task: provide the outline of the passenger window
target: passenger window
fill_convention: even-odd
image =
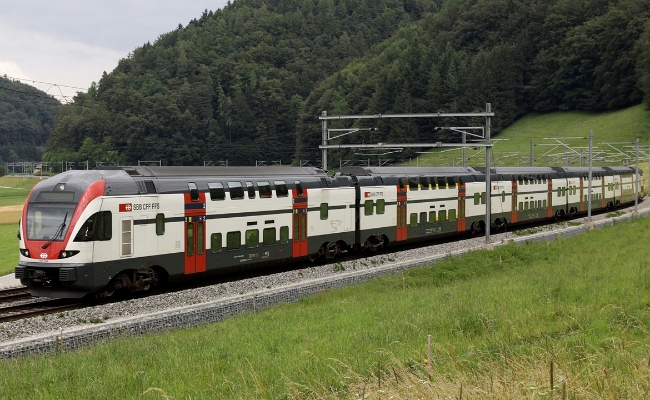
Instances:
[[[263,231],[263,244],[266,246],[274,245],[276,242],[276,229],[274,228],[265,228]]]
[[[420,188],[422,190],[428,190],[429,188],[429,179],[426,177],[421,177],[419,178]]]
[[[501,196],[502,198],[502,202],[505,202],[506,200],[506,192],[504,191],[503,190]]]
[[[435,177],[430,177],[430,182],[432,190],[435,190],[437,187],[437,183],[436,183],[437,181]]]
[[[373,212],[374,204],[373,200],[366,200],[364,203],[364,212],[366,216],[371,215],[373,215]]]
[[[437,222],[436,219],[436,212],[434,211],[430,211],[429,214],[429,222],[431,223],[433,223]]]
[[[411,213],[410,216],[410,226],[413,227],[417,227],[418,224],[417,221],[418,216],[417,213]]]
[[[284,226],[280,227],[280,243],[283,244],[287,244],[289,241],[289,227],[287,226]]]
[[[272,193],[270,185],[271,184],[267,181],[258,181],[257,183],[260,195],[260,198],[270,198],[272,197]]]
[[[255,229],[253,230],[247,230],[246,233],[246,247],[249,248],[257,248],[259,245],[259,230]]]
[[[425,212],[421,212],[420,215],[420,224],[426,224],[427,222],[427,213]]]
[[[524,202],[519,202],[519,205],[518,210],[520,211],[524,210],[523,203]]]
[[[192,202],[197,202],[199,199],[199,192],[196,183],[192,182],[188,182],[188,186],[190,193],[190,198]]]
[[[378,199],[376,203],[376,211],[378,215],[386,213],[385,212],[385,200],[383,199]]]
[[[208,183],[208,186],[210,194],[211,200],[225,200],[225,191],[222,183]]]
[[[447,220],[447,214],[446,210],[440,210],[439,213],[439,218],[438,218],[440,222],[446,222]]]
[[[253,183],[247,180],[246,185],[249,199],[254,199],[256,196],[255,189]]]
[[[303,195],[303,190],[302,185],[300,181],[295,181],[295,184],[297,197],[302,197]]]
[[[112,215],[110,211],[104,211],[100,213],[99,220],[99,225],[97,239],[98,241],[110,240],[112,237]]]
[[[455,221],[456,219],[456,211],[455,209],[451,209],[450,211],[449,209],[448,217],[450,221]]]
[[[215,254],[216,253],[220,253],[222,250],[222,234],[220,233],[213,233],[211,236],[211,253]]]
[[[287,197],[288,195],[288,190],[287,185],[285,181],[274,181],[274,183],[276,190],[276,196],[279,197]]]
[[[237,231],[235,232],[228,232],[227,235],[227,250],[235,250],[240,248],[241,246],[241,232]]]
[[[412,191],[417,191],[418,189],[418,178],[416,177],[409,177],[408,180],[409,190]]]
[[[453,188],[455,188],[456,187],[456,183],[454,178],[452,177],[450,177],[447,179],[448,187]]]
[[[474,205],[479,205],[480,203],[480,192],[479,194],[478,192],[474,194]]]
[[[232,200],[239,199],[243,199],[244,197],[244,191],[241,182],[228,182],[228,186],[230,193],[230,197]]]
[[[438,177],[437,180],[438,187],[441,189],[445,189],[447,186],[446,181],[444,177]]]
[[[165,232],[165,223],[164,214],[160,213],[156,215],[156,234],[160,236],[164,234]]]
[[[321,203],[320,208],[320,219],[323,220],[327,220],[328,218],[328,203]]]
[[[486,204],[486,192],[482,192],[481,195],[481,204]]]

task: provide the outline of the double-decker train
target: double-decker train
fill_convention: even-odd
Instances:
[[[488,225],[494,229],[529,222],[547,220],[586,213],[588,205],[588,168],[532,167],[491,169],[491,186],[487,189],[485,169],[468,167],[418,168],[404,167],[344,168],[333,177],[316,168],[278,167],[154,167],[138,166],[64,172],[41,182],[30,193],[19,224],[20,258],[15,274],[34,296],[69,298],[107,296],[118,290],[140,291],[168,282],[202,278],[209,275],[262,267],[302,259],[332,258],[346,251],[376,250],[392,244],[484,231]],[[594,211],[635,201],[635,169],[628,167],[596,167],[592,169],[591,202]],[[486,199],[491,197],[491,219],[486,221]]]

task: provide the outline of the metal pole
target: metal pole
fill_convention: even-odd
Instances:
[[[327,119],[323,119],[322,122],[322,144],[327,146],[328,142]],[[323,147],[322,152],[322,165],[323,163],[322,169],[326,171],[327,171],[327,162],[328,164],[327,155],[327,149]],[[327,111],[322,111],[322,115],[323,117],[327,116]]]
[[[639,138],[637,138],[636,141],[636,158],[635,179],[636,183],[635,184],[635,216],[638,216],[638,207],[639,185]]]
[[[591,224],[591,182],[592,174],[591,170],[592,164],[592,149],[594,141],[594,131],[589,131],[589,191],[588,189],[589,195],[589,199],[587,207],[587,222]]]
[[[465,168],[466,166],[466,149],[463,145],[462,150],[462,167]],[[466,144],[466,132],[463,131],[462,134],[462,143],[465,144]]]
[[[529,163],[529,167],[533,167],[533,162],[534,158],[533,149],[534,143],[533,145],[533,140],[531,137],[530,142],[530,152]]]
[[[488,115],[486,118],[486,123],[485,140],[487,145],[486,150],[486,218],[485,235],[486,245],[491,243],[490,235],[491,221],[491,175],[490,156],[491,152],[490,143],[490,134],[491,119]],[[491,113],[491,103],[486,103],[486,112]]]

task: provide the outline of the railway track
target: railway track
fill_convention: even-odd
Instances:
[[[0,323],[12,321],[31,317],[47,315],[86,307],[88,306],[88,304],[71,302],[69,300],[59,299],[52,300],[42,301],[23,304],[0,307]]]
[[[17,288],[13,288],[2,290],[0,292],[0,304],[26,299],[33,297],[31,295],[25,287],[19,287]]]

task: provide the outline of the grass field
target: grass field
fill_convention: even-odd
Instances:
[[[533,149],[536,166],[547,165],[563,165],[563,157],[541,157],[553,148],[546,145],[555,142],[543,138],[587,137],[591,129],[594,133],[594,146],[603,151],[610,147],[598,143],[634,142],[638,137],[647,154],[650,141],[650,112],[644,110],[644,106],[640,105],[626,109],[601,113],[579,112],[557,112],[546,114],[528,114],[496,135],[492,135],[492,139],[507,139],[496,144],[493,149],[493,165],[504,166],[528,165],[531,138],[535,145]],[[454,159],[457,166],[462,164],[461,149],[443,152],[436,151],[432,154],[421,154],[418,161],[412,160],[410,164],[450,166]],[[468,149],[467,156],[470,160],[467,165],[485,166],[484,152]],[[567,145],[586,148],[582,151],[587,154],[588,139],[566,140]],[[562,148],[554,150],[552,154],[562,153]],[[572,160],[571,165],[579,165],[579,160]],[[621,164],[620,160],[604,165]],[[619,150],[629,150],[619,146]]]
[[[649,350],[650,346],[650,266],[648,250],[639,245],[639,239],[650,234],[650,219],[646,218],[552,243],[504,247],[491,251],[482,251],[424,268],[354,287],[329,292],[292,304],[202,327],[142,338],[119,340],[79,352],[41,358],[0,362],[2,396],[9,398],[98,398],[340,399],[481,398],[560,398],[559,388],[564,385],[568,399],[648,398],[650,394]],[[433,336],[432,384],[427,376],[427,334]],[[555,392],[549,390],[549,362],[554,364]]]
[[[13,273],[15,268],[18,264],[19,257],[18,252],[18,240],[16,236],[18,229],[17,220],[16,223],[0,225],[0,276],[2,276]]]

